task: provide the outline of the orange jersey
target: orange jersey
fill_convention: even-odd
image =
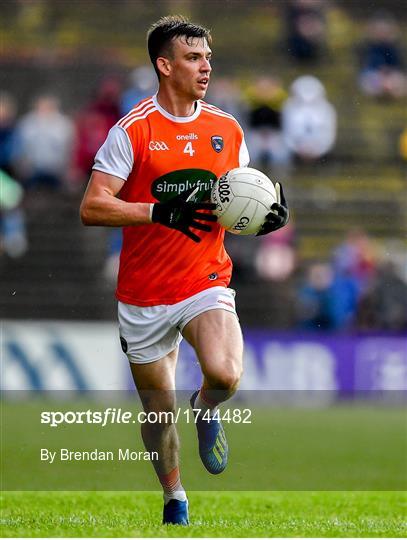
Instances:
[[[210,189],[217,178],[230,169],[248,164],[248,155],[241,127],[231,115],[202,101],[197,101],[194,115],[187,117],[174,117],[160,107],[155,96],[142,101],[113,128],[105,144],[96,156],[94,168],[118,176],[126,181],[120,193],[121,200],[150,203],[167,200],[196,185],[200,189],[194,200],[205,200],[209,198]],[[209,287],[229,284],[232,270],[232,263],[223,245],[224,229],[215,223],[211,232],[193,231],[203,239],[197,244],[179,231],[155,223],[145,225],[123,227],[123,243],[116,295],[121,302],[141,306],[147,306],[177,303]]]

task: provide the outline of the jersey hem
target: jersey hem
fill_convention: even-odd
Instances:
[[[141,307],[150,307],[160,305],[172,305],[187,299],[201,292],[217,286],[228,288],[229,282],[222,280],[215,280],[206,286],[190,292],[188,294],[173,298],[165,298],[142,300],[133,298],[133,297],[121,293],[117,290],[115,295],[117,300],[124,303]]]

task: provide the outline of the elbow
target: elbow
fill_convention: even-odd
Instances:
[[[82,204],[80,208],[80,219],[82,223],[82,224],[86,226],[95,225],[95,221],[92,215],[92,211],[91,210],[87,205],[83,204]]]

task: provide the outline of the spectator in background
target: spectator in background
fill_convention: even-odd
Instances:
[[[118,121],[121,116],[120,105],[120,96],[121,88],[119,83],[116,78],[109,77],[101,81],[100,85],[96,90],[94,97],[83,110],[78,113],[76,120],[76,132],[73,165],[70,175],[71,187],[81,187],[87,182],[92,170],[94,160],[94,156],[106,138],[111,127]]]
[[[311,265],[307,270],[305,278],[298,291],[297,304],[297,318],[299,327],[308,330],[328,330],[333,329],[332,304],[330,290],[333,279],[333,272],[332,268],[328,263],[318,262]]]
[[[378,248],[368,235],[364,231],[357,229],[351,229],[348,233],[344,241],[335,250],[333,256],[334,265],[337,272],[351,276],[354,280],[360,294],[368,287],[375,275],[378,263]]]
[[[349,274],[337,270],[329,263],[313,263],[308,270],[305,281],[300,287],[298,294],[297,314],[299,327],[311,330],[338,330],[352,327],[357,311],[359,293],[354,279]]]
[[[325,3],[321,0],[291,0],[287,1],[286,14],[287,49],[290,56],[296,60],[302,62],[315,62],[320,60],[326,52],[326,20],[324,11],[325,7]]]
[[[243,101],[241,92],[238,85],[233,79],[226,77],[218,77],[212,81],[207,95],[206,100],[211,103],[232,115],[237,119],[243,127],[245,124],[246,105]]]
[[[0,169],[0,181],[1,185],[0,194],[0,254],[3,252],[12,258],[18,258],[25,254],[28,244],[26,235],[25,218],[21,205],[23,197],[23,190],[19,183],[9,176],[5,171]]]
[[[269,281],[284,281],[290,277],[294,271],[296,266],[295,233],[293,224],[289,223],[286,227],[277,231],[272,235],[259,237],[260,244],[257,251],[255,262],[258,276],[263,279]]]
[[[13,167],[14,154],[16,150],[16,115],[17,109],[15,100],[11,95],[5,92],[0,92],[0,169],[12,175]]]
[[[379,254],[376,245],[365,232],[358,229],[350,230],[344,241],[333,252],[332,263],[315,263],[309,267],[304,283],[299,287],[298,320],[300,327],[310,329],[348,329],[354,326],[358,311],[358,306],[360,301],[376,280]],[[369,309],[365,309],[366,314]]]
[[[252,163],[263,169],[268,169],[272,166],[285,166],[289,164],[290,154],[282,136],[281,129],[281,110],[287,95],[282,86],[281,82],[278,78],[269,76],[262,76],[255,80],[254,84],[247,90],[247,99],[249,104],[248,119],[249,128],[247,141]]]
[[[145,98],[156,93],[157,89],[157,79],[153,68],[149,66],[140,66],[133,70],[130,75],[130,87],[122,94],[120,106],[121,110],[121,116],[123,116],[129,112],[135,105]]]
[[[121,97],[121,85],[118,79],[112,76],[113,77],[107,77],[103,80],[97,90],[94,100],[89,103],[88,108],[100,114],[105,119],[107,124],[111,127],[116,123],[119,117],[121,117],[120,101]]]
[[[323,157],[331,151],[336,141],[337,121],[336,111],[326,98],[325,88],[319,80],[312,76],[307,75],[300,77],[293,82],[290,89],[290,96],[284,105],[282,113],[282,124],[284,139],[288,147],[298,159],[305,161],[313,161]]]
[[[384,330],[398,332],[407,331],[407,286],[406,279],[401,277],[392,261],[390,259],[383,261],[369,287],[365,290],[360,302],[358,313],[358,327],[363,330]]]
[[[17,173],[27,189],[43,186],[54,189],[59,188],[64,184],[66,172],[71,159],[73,139],[73,126],[71,120],[61,112],[59,100],[56,96],[45,94],[37,98],[31,111],[22,117],[18,123],[16,134],[17,140],[15,160]]]
[[[5,92],[0,92],[0,99],[0,214],[0,254],[4,253],[13,258],[18,258],[24,255],[28,248],[28,243],[26,234],[25,215],[22,207],[22,203],[24,192],[20,184],[12,178],[15,156],[18,152],[16,132],[16,117],[17,109],[15,100],[11,95]]]
[[[368,95],[376,97],[382,97],[399,98],[405,96],[407,91],[407,81],[402,58],[402,51],[398,44],[398,39],[400,32],[399,28],[393,17],[386,13],[377,13],[368,23],[366,40],[360,47],[360,66],[359,84],[362,91]]]

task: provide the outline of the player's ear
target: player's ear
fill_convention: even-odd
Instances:
[[[168,77],[171,71],[171,64],[169,59],[164,57],[158,57],[156,61],[157,68],[162,75]]]

